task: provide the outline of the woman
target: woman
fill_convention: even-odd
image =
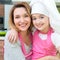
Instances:
[[[8,35],[10,34],[10,31],[7,32],[5,39],[4,52],[4,60],[31,60],[32,52],[31,48],[32,50],[32,40],[31,27],[30,23],[31,23],[30,9],[30,6],[25,2],[20,2],[22,3],[18,3],[12,7],[10,14],[9,19],[10,28],[13,28],[17,31],[18,35],[18,40],[15,42],[17,43],[11,44],[8,39]]]

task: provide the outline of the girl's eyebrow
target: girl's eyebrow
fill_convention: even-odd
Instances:
[[[44,16],[44,14],[40,14],[40,16]]]

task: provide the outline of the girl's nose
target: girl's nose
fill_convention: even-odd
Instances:
[[[41,20],[39,19],[35,21],[37,22],[35,23],[41,23]]]

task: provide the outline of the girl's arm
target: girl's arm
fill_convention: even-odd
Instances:
[[[17,42],[18,38],[18,34],[16,30],[14,29],[12,29],[8,32],[10,32],[8,36],[8,38],[9,42],[13,44]]]
[[[52,39],[53,44],[55,45],[58,53],[56,54],[59,56],[56,56],[60,58],[60,34],[59,34],[55,32],[56,33],[53,33],[51,37]]]

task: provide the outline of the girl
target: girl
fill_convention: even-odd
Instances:
[[[43,0],[45,1],[41,0],[32,0],[30,4],[31,6],[31,11],[33,24],[36,29],[33,34],[33,53],[32,60],[42,60],[40,59],[47,60],[60,60],[59,58],[53,56],[56,56],[57,50],[58,50],[60,54],[60,35],[57,33],[56,32],[58,31],[55,26],[58,26],[57,23],[59,21],[57,16],[58,14],[56,13],[59,13],[55,10],[55,8],[56,10],[55,5],[53,0]],[[46,4],[47,1],[48,4]],[[52,7],[51,9],[49,8]],[[54,8],[54,12],[53,10]],[[52,19],[54,20],[51,20]]]
[[[10,27],[16,30],[18,35],[17,34],[18,38],[18,39],[16,43],[12,44],[10,43],[8,39],[8,35],[10,34],[10,31],[8,31],[5,38],[4,51],[4,60],[31,60],[32,52],[31,48],[32,50],[32,40],[31,27],[30,22],[31,24],[31,19],[30,15],[31,17],[30,12],[30,6],[25,2],[20,2],[22,3],[18,3],[12,7],[9,18],[9,21]]]

